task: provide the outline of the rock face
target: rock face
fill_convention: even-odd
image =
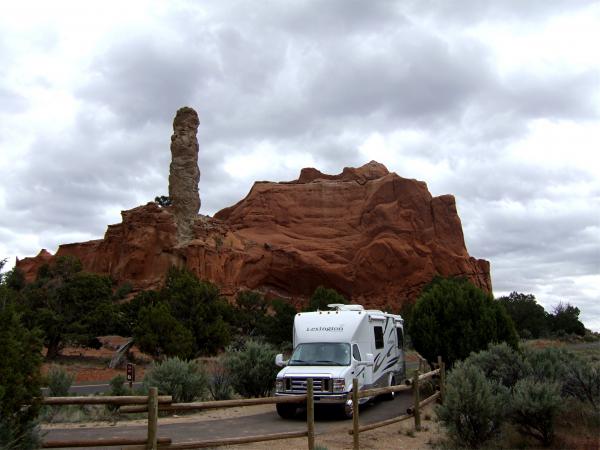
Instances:
[[[301,304],[320,285],[336,289],[354,302],[374,307],[398,306],[416,298],[424,285],[436,275],[467,277],[480,287],[491,292],[490,266],[487,261],[470,257],[466,250],[461,224],[452,195],[432,197],[425,183],[400,177],[375,161],[358,168],[346,168],[339,175],[326,175],[315,169],[303,169],[298,179],[290,182],[256,182],[244,200],[217,213],[213,217],[195,216],[190,229],[191,237],[184,245],[177,245],[178,211],[173,208],[159,208],[154,202],[122,213],[123,223],[109,226],[104,239],[85,243],[60,246],[56,255],[74,255],[81,259],[86,270],[109,274],[119,282],[130,281],[137,290],[160,286],[169,265],[185,266],[202,278],[218,283],[225,295],[234,295],[239,289],[254,289]],[[30,280],[34,277],[38,265],[49,258],[26,258],[18,263]]]
[[[198,150],[197,131],[199,124],[199,119],[195,109],[184,107],[177,111],[173,124],[174,133],[171,138],[171,144],[170,148],[172,157],[169,176],[169,196],[172,202],[177,226],[177,239],[181,245],[193,238],[192,227],[200,208],[200,200],[198,186],[200,175],[198,164]]]

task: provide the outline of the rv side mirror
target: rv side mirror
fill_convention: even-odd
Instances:
[[[373,366],[374,364],[374,359],[373,354],[367,353],[365,356],[365,360],[357,362],[357,365],[360,366]]]
[[[275,363],[278,367],[282,367],[286,366],[287,363],[288,362],[283,360],[283,354],[277,354],[275,358]]]

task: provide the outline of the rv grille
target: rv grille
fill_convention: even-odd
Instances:
[[[293,393],[306,393],[307,389],[307,377],[285,377],[285,391]],[[313,389],[315,393],[332,392],[332,380],[329,378],[313,378]]]

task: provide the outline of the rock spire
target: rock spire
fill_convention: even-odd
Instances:
[[[169,182],[169,196],[172,202],[177,228],[177,240],[180,245],[189,241],[193,234],[193,224],[200,208],[200,199],[198,187],[200,172],[198,165],[198,150],[197,131],[199,124],[198,115],[194,109],[187,107],[183,107],[178,110],[173,122],[173,133],[170,147],[172,158],[170,165]]]

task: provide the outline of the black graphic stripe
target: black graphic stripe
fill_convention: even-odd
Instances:
[[[390,368],[396,364],[399,358],[393,358],[384,369],[384,371]]]

